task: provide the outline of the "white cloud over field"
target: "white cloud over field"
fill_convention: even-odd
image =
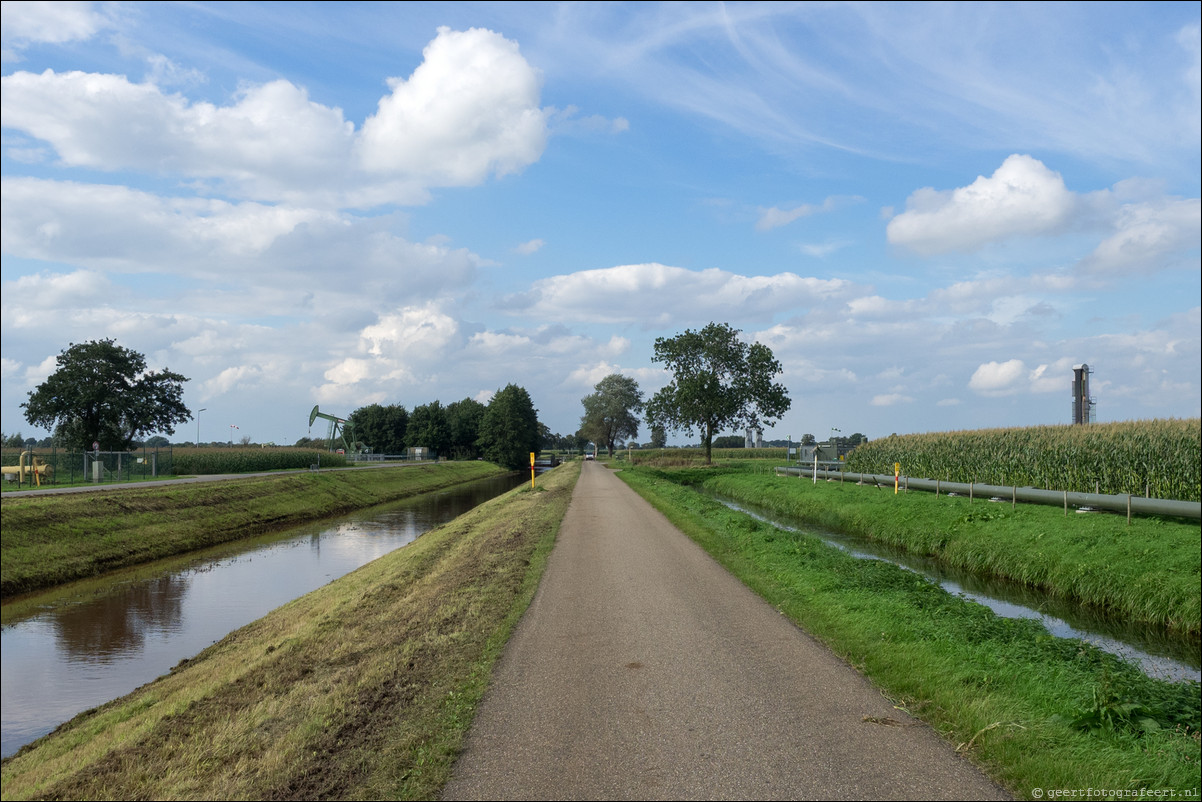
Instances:
[[[516,44],[491,31],[476,29],[460,32],[442,28],[423,53],[424,60],[408,79],[390,78],[390,91],[358,130],[339,109],[312,102],[305,88],[283,79],[241,87],[224,107],[165,92],[153,83],[134,83],[122,75],[48,70],[38,73],[21,71],[2,77],[4,126],[52,145],[59,165],[113,171],[130,169],[155,175],[215,181],[214,189],[242,198],[307,205],[369,207],[390,203],[426,203],[430,187],[473,186],[490,177],[519,172],[540,158],[546,142],[546,113],[539,107],[540,77],[522,57]]]

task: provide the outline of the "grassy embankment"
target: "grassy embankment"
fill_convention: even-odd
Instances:
[[[499,467],[479,461],[342,471],[285,474],[228,481],[163,487],[118,489],[89,493],[42,496],[4,497],[0,504],[3,525],[0,537],[0,594],[6,597],[201,548],[419,494],[501,472]]]
[[[1107,514],[1066,514],[1059,508],[1039,505],[1000,503],[914,492],[895,495],[892,490],[837,483],[729,473],[720,474],[681,474],[704,480],[703,488],[731,499],[797,520],[899,546],[912,553],[936,557],[948,565],[1033,586],[1057,596],[1086,603],[1126,621],[1157,624],[1198,636],[1202,622],[1202,551],[1199,525],[1192,521],[1137,517],[1128,525],[1124,516]]]
[[[579,473],[579,462],[542,476],[537,493],[524,488],[488,502],[411,543],[237,631],[153,683],[74,719],[3,763],[3,798],[434,798],[445,784],[495,661],[535,591]]]
[[[984,607],[956,597],[905,570],[882,561],[858,560],[812,537],[782,530],[734,511],[680,483],[717,471],[672,471],[635,467],[619,475],[752,589],[871,678],[899,706],[929,722],[1010,789],[1029,799],[1037,789],[1171,789],[1197,791],[1200,780],[1200,697],[1197,683],[1176,685],[1152,679],[1114,657],[1079,642],[1053,638],[1035,621],[1000,618]],[[910,494],[936,517],[949,500]],[[973,511],[983,515],[998,506],[978,503]],[[1063,517],[1047,522],[1048,531],[1064,526]],[[856,487],[857,493],[883,495],[885,491]],[[1196,558],[1198,543],[1195,527],[1193,549]]]

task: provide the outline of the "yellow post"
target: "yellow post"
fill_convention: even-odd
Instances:
[[[900,463],[895,462],[895,495],[899,494],[898,493],[900,471]]]
[[[530,452],[531,480],[531,488],[534,489],[535,487],[535,459],[536,457],[535,452]]]

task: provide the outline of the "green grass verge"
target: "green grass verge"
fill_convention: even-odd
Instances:
[[[160,679],[127,696],[79,716],[2,763],[3,798],[157,799],[172,798],[276,799],[280,798],[435,799],[447,780],[498,656],[535,592],[580,470],[577,463],[543,475],[536,493],[525,487],[490,501],[411,543],[235,632]]]
[[[1035,621],[1000,618],[981,605],[956,597],[908,571],[882,561],[858,560],[807,535],[785,531],[734,511],[678,482],[681,478],[696,482],[696,475],[638,467],[618,474],[743,582],[873,680],[895,703],[928,722],[1013,792],[1031,799],[1039,789],[1173,789],[1197,793],[1200,780],[1200,699],[1198,683],[1176,684],[1155,680],[1110,655],[1082,643],[1052,637]]]
[[[916,554],[932,556],[949,565],[1037,587],[1057,596],[1084,602],[1124,620],[1161,625],[1197,636],[1202,624],[1202,543],[1198,523],[1137,516],[1129,526],[1124,515],[1064,513],[1061,509],[1040,505],[1000,503],[914,492],[895,495],[892,491],[835,482],[821,482],[720,471],[696,471],[679,474],[687,482],[701,482],[705,489],[795,520],[896,545]]]
[[[406,497],[499,473],[503,470],[489,463],[465,462],[342,471],[286,474],[216,482],[142,488],[125,488],[76,494],[6,497],[0,503],[0,594],[6,597],[96,575],[109,571]]]

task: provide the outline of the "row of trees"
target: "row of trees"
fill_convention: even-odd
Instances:
[[[612,452],[616,441],[625,436],[637,437],[639,421],[636,414],[645,410],[653,441],[666,442],[666,431],[700,432],[706,463],[711,463],[714,435],[733,428],[762,428],[773,425],[792,405],[784,387],[773,380],[783,369],[768,347],[760,343],[747,343],[739,338],[740,331],[725,324],[711,323],[699,331],[688,330],[671,338],[656,338],[653,361],[664,364],[673,374],[672,380],[645,404],[634,380],[614,373],[595,385],[595,392],[581,400],[585,410],[580,431]]]
[[[409,447],[426,447],[441,455],[457,459],[484,459],[512,469],[528,466],[528,453],[542,450],[545,428],[537,421],[537,412],[527,391],[511,383],[496,393],[487,406],[469,397],[444,406],[439,400],[418,406],[409,412],[401,405],[374,404],[356,409],[348,418],[358,439],[367,444],[377,453],[399,454]]]
[[[379,452],[399,453],[409,446],[425,446],[441,454],[463,459],[480,457],[508,467],[523,467],[528,454],[546,445],[579,444],[583,438],[604,445],[611,453],[620,439],[638,435],[638,414],[645,411],[653,442],[666,443],[666,430],[700,433],[708,464],[715,434],[734,428],[762,428],[773,425],[791,406],[785,388],[773,380],[783,370],[767,345],[744,342],[730,325],[711,323],[699,331],[688,330],[671,338],[656,338],[652,361],[662,363],[673,375],[670,382],[645,403],[634,379],[616,374],[604,378],[585,399],[581,428],[573,439],[553,434],[539,422],[527,390],[512,384],[498,391],[487,406],[469,398],[444,406],[437,400],[408,412],[402,406],[373,404],[354,411],[350,419],[358,438]],[[108,339],[71,346],[58,356],[58,368],[23,404],[28,422],[54,429],[56,438],[65,446],[87,449],[95,441],[104,450],[127,450],[140,435],[158,431],[173,433],[175,425],[191,419],[191,413],[182,402],[183,383],[189,379],[168,370],[148,372],[144,357]]]
[[[128,450],[140,437],[155,432],[173,433],[177,425],[193,419],[191,411],[182,403],[183,383],[189,379],[170,370],[148,371],[144,355],[117,345],[112,338],[71,345],[56,358],[57,368],[22,404],[27,422],[53,430],[55,441],[64,447],[88,450],[95,444],[103,451]],[[352,421],[360,438],[387,453],[400,453],[407,444],[429,447],[438,453],[466,459],[480,457],[511,468],[523,467],[530,451],[539,452],[545,429],[537,421],[537,412],[526,390],[512,384],[499,391],[487,406],[469,398],[444,407],[437,401],[417,407],[410,414],[400,405],[373,405],[355,411]],[[18,436],[11,439],[23,446],[27,443]]]

